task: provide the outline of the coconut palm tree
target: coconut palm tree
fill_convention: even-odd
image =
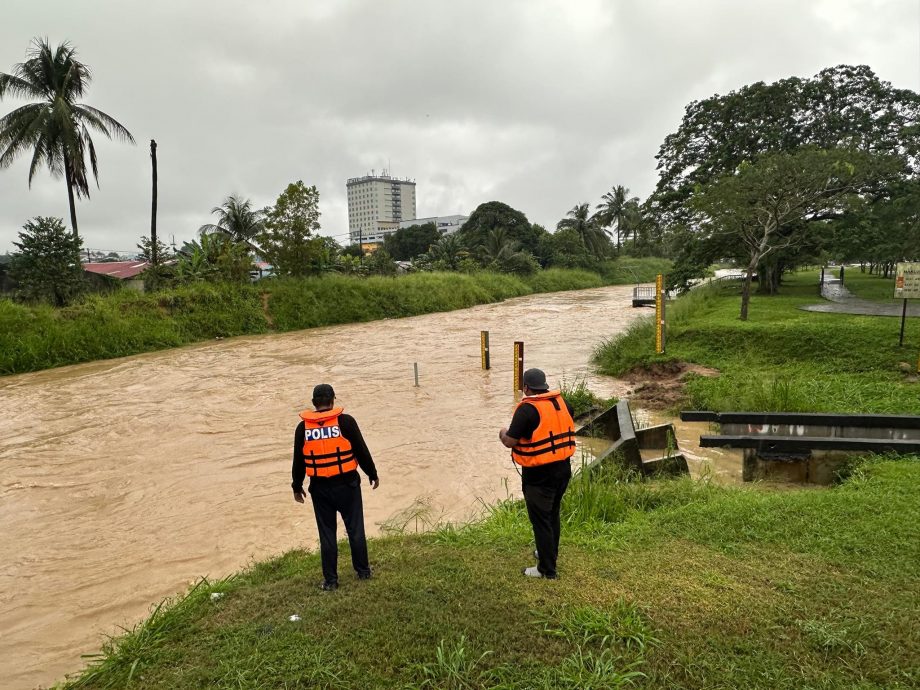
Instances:
[[[469,257],[469,253],[458,233],[454,233],[443,236],[429,247],[428,256],[432,263],[437,263],[450,270],[456,270],[459,266],[462,260]]]
[[[250,244],[264,229],[264,218],[261,210],[253,209],[250,199],[245,200],[238,196],[230,195],[222,205],[212,208],[211,213],[217,216],[218,220],[215,224],[204,224],[199,229],[199,235],[218,234],[225,235],[235,242]]]
[[[56,177],[65,176],[73,234],[78,235],[74,198],[90,197],[86,160],[88,156],[93,177],[98,185],[98,168],[96,152],[90,130],[101,133],[110,139],[114,138],[134,143],[133,137],[126,128],[109,115],[93,107],[76,101],[83,96],[91,80],[90,68],[76,59],[76,50],[65,42],[53,49],[46,39],[35,38],[24,62],[13,66],[11,73],[0,73],[0,99],[7,96],[38,100],[15,109],[0,119],[0,168],[9,167],[19,155],[31,149],[32,157],[29,172],[30,185],[37,169],[44,165]]]
[[[627,217],[628,213],[627,206],[630,202],[638,202],[638,197],[629,198],[629,189],[617,184],[611,191],[602,196],[602,203],[597,205],[597,212],[593,216],[600,227],[608,228],[616,225],[617,249],[620,249],[622,239],[628,231],[627,224]]]
[[[575,206],[567,213],[566,217],[557,223],[557,230],[569,228],[575,231],[579,236],[586,249],[599,256],[605,255],[609,246],[609,240],[594,216],[589,216],[589,204],[586,202]]]

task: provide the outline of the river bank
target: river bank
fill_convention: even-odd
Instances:
[[[899,346],[899,319],[843,314],[812,313],[798,307],[818,302],[818,272],[804,272],[790,275],[777,296],[752,295],[749,321],[738,320],[739,297],[737,284],[699,289],[668,306],[667,353],[658,356],[647,345],[655,340],[654,327],[650,320],[637,321],[628,331],[600,344],[593,358],[601,373],[643,381],[634,398],[638,404],[671,410],[686,409],[920,414],[920,377],[917,372],[920,349],[920,318],[907,319],[903,347]]]
[[[389,278],[380,277],[360,278],[332,274],[314,278],[265,281],[256,285],[218,285],[202,283],[146,295],[126,290],[107,295],[90,295],[70,307],[28,306],[0,299],[0,375],[37,371],[54,367],[149,352],[214,339],[409,316],[471,307],[529,294],[582,289],[654,279],[655,273],[665,271],[670,262],[660,259],[620,259],[602,275],[582,270],[549,269],[524,277],[485,272],[473,274],[445,273],[421,273]]]

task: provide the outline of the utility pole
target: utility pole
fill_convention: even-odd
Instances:
[[[152,167],[152,197],[151,220],[151,231],[150,235],[151,247],[151,262],[155,267],[158,262],[157,240],[156,229],[157,199],[157,158],[156,153],[157,145],[155,140],[151,139],[150,144],[150,152]]]
[[[361,253],[361,254],[363,258],[363,231],[360,227],[359,230],[359,249]]]

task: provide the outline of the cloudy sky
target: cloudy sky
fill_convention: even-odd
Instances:
[[[323,233],[337,237],[347,233],[346,178],[384,169],[417,180],[418,216],[470,213],[482,201],[501,200],[523,211],[531,220],[552,227],[576,203],[596,200],[613,185],[622,184],[644,197],[656,181],[654,156],[664,136],[677,128],[686,103],[756,81],[810,75],[839,63],[866,64],[895,86],[920,90],[920,0],[266,0],[258,3],[229,0],[5,0],[0,33],[0,72],[23,60],[32,36],[70,41],[95,74],[86,102],[113,115],[133,132],[137,146],[99,140],[100,188],[77,208],[86,247],[129,251],[149,228],[150,184],[149,139],[158,141],[160,234],[188,240],[229,193],[242,194],[261,206],[271,203],[288,182],[300,179],[320,189]],[[36,215],[68,216],[65,184],[42,171],[28,188],[26,159],[0,172],[0,252],[10,249],[24,221]],[[2,114],[19,103],[8,99],[0,104]]]

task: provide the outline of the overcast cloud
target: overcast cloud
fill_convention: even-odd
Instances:
[[[895,86],[920,90],[920,0],[414,0],[281,0],[260,2],[93,0],[6,0],[0,31],[0,72],[23,60],[32,36],[71,41],[95,77],[85,101],[116,117],[134,133],[138,146],[98,140],[101,187],[76,210],[86,247],[129,251],[149,229],[150,186],[149,139],[159,142],[159,231],[164,238],[191,239],[211,210],[233,192],[250,198],[259,206],[270,204],[288,182],[299,179],[320,189],[323,233],[340,238],[348,231],[345,179],[389,167],[392,174],[416,179],[418,216],[470,213],[482,201],[501,200],[523,211],[531,221],[551,227],[576,203],[597,199],[617,183],[644,197],[656,184],[655,155],[664,137],[677,128],[686,103],[753,82],[812,74],[839,63],[866,64]],[[10,250],[24,221],[39,214],[69,219],[64,181],[40,171],[29,190],[26,159],[0,172],[0,252]],[[0,113],[10,112],[19,102],[4,100]]]

